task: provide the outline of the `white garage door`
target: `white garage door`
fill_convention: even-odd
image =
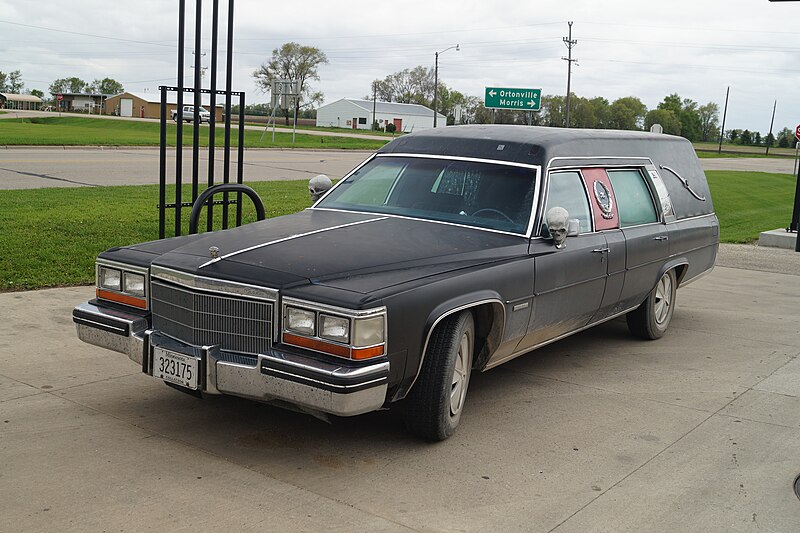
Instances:
[[[124,98],[120,100],[120,116],[129,117],[133,115],[133,99],[124,99]]]

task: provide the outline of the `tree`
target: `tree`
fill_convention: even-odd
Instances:
[[[792,131],[785,127],[778,133],[777,140],[778,147],[787,148],[793,145],[794,135]]]
[[[101,80],[96,78],[86,89],[90,92],[99,94],[116,95],[124,92],[124,88],[121,83],[111,78],[108,77]]]
[[[719,107],[716,103],[710,102],[702,106],[698,107],[697,111],[701,124],[701,139],[704,141],[713,141],[718,137],[719,129]]]
[[[253,72],[256,85],[266,92],[270,92],[272,81],[284,79],[292,81],[298,84],[299,94],[294,103],[295,112],[297,115],[301,106],[309,106],[321,103],[324,99],[323,93],[311,90],[310,81],[319,80],[318,69],[320,65],[329,63],[325,53],[313,46],[304,46],[294,42],[289,42],[273,50],[271,59]],[[289,115],[286,109],[285,116],[287,125]]]
[[[761,145],[762,143],[762,137],[760,133],[760,132],[755,131],[753,135],[753,144],[757,145]]]
[[[68,77],[70,78],[57,79],[51,83],[48,90],[50,94],[55,95],[62,93],[82,93],[86,91],[88,84],[82,79],[75,77]]]
[[[748,129],[744,129],[739,137],[740,141],[740,145],[751,145],[752,143],[752,134]]]
[[[774,135],[770,132],[765,138],[765,143],[767,147],[771,147],[775,144],[776,140]]]
[[[388,75],[382,80],[374,80],[373,89],[377,89],[377,97],[380,101],[404,103],[413,103],[421,105],[430,106],[433,99],[434,77],[433,69],[420,66],[410,69],[405,69]],[[441,81],[438,89],[447,88]]]
[[[661,124],[664,133],[674,135],[680,135],[682,126],[680,120],[671,109],[653,109],[648,112],[645,118],[645,129],[648,130],[655,124]]]
[[[637,97],[630,96],[620,98],[614,101],[610,106],[608,127],[613,129],[632,130],[636,130],[641,129],[647,110],[645,104]]]
[[[1,71],[0,72],[0,92],[9,92],[7,89],[6,85],[7,81],[7,74]]]
[[[676,92],[665,97],[663,101],[656,106],[660,110],[666,110],[671,111],[680,122],[680,134],[684,137],[691,141],[697,141],[701,139],[703,135],[703,127],[702,120],[698,111],[698,103],[690,99],[682,99]]]
[[[0,85],[4,85],[3,89],[5,93],[6,92],[16,94],[20,94],[23,92],[24,86],[22,79],[21,70],[10,71],[5,77],[5,80],[0,80]]]
[[[29,94],[40,98],[43,99],[44,97],[44,92],[38,89],[33,89],[29,91]]]

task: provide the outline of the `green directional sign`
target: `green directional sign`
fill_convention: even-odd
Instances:
[[[541,89],[535,88],[516,88],[486,87],[485,92],[485,107],[488,108],[539,111],[541,106]]]

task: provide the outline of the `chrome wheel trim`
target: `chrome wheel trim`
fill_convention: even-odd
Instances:
[[[657,324],[662,325],[667,319],[670,313],[672,302],[672,278],[667,272],[660,280],[656,288],[655,296],[653,304],[654,310],[654,317]]]
[[[461,338],[455,360],[450,395],[450,416],[454,417],[459,414],[463,406],[466,394],[469,375],[470,363],[470,338],[466,331]]]

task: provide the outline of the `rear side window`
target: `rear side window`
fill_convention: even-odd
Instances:
[[[612,170],[608,169],[607,173],[611,182],[618,207],[620,226],[625,227],[653,223],[659,221],[650,191],[641,173],[637,170]]]
[[[545,217],[548,210],[553,207],[561,207],[567,210],[570,218],[579,220],[580,224],[579,233],[592,232],[591,212],[581,176],[578,171],[566,171],[564,172],[554,172],[550,174],[548,199],[544,213]]]

